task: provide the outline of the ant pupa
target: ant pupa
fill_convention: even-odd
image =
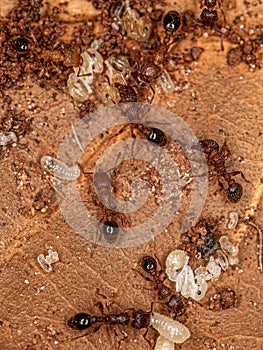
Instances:
[[[59,261],[58,253],[53,251],[51,247],[48,251],[48,255],[46,255],[46,257],[42,254],[40,254],[37,258],[37,260],[40,265],[44,271],[48,272],[52,272],[52,267],[51,265],[56,262]]]

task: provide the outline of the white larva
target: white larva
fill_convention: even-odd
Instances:
[[[50,248],[48,251],[48,255],[46,257],[42,254],[40,254],[37,258],[37,260],[40,265],[44,271],[48,272],[52,272],[52,268],[51,264],[55,263],[55,262],[59,261],[58,253],[56,252],[52,252],[54,251]]]
[[[189,332],[188,328],[179,322],[168,317],[155,312],[151,315],[151,320],[150,325],[158,331],[160,335],[161,336],[167,339],[171,342],[175,343],[180,344],[187,340],[190,336],[190,332]]]
[[[0,146],[4,146],[11,142],[15,142],[17,141],[17,137],[14,132],[0,132]]]
[[[187,265],[189,258],[185,252],[185,251],[177,249],[177,250],[172,251],[167,257],[166,262],[166,273],[168,277],[171,281],[176,281],[178,273],[185,265]]]
[[[174,350],[174,343],[167,339],[162,336],[159,336],[156,342],[154,350]]]
[[[233,229],[237,226],[238,222],[239,219],[238,214],[237,212],[230,212],[229,216],[228,229]]]
[[[53,173],[56,178],[69,181],[73,181],[77,179],[80,175],[80,170],[78,166],[69,167],[61,161],[51,157],[52,156],[45,156],[41,158],[41,164],[43,168],[48,170],[49,172]]]
[[[229,236],[225,235],[219,239],[219,241],[221,248],[226,254],[235,257],[233,256],[237,256],[238,252],[239,251],[238,246],[234,246],[232,242],[229,240]]]
[[[223,271],[226,271],[227,270],[229,266],[227,257],[226,256],[221,250],[217,250],[216,253],[217,253],[217,257],[216,261],[220,266]]]
[[[175,87],[170,75],[168,72],[169,71],[164,70],[162,74],[161,74],[157,80],[158,82],[161,86],[165,93],[172,93],[175,89]]]

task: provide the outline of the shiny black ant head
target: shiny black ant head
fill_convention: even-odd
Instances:
[[[156,128],[152,128],[150,133],[147,137],[147,139],[148,141],[153,143],[161,147],[165,146],[167,142],[167,139],[165,133],[161,130]]]
[[[230,183],[228,188],[227,190],[227,194],[228,200],[234,203],[238,202],[241,198],[243,193],[243,190],[242,185],[234,181]]]
[[[85,313],[78,313],[71,317],[68,321],[68,326],[73,329],[80,330],[84,330],[88,328],[92,325],[92,318],[89,314]]]
[[[156,270],[157,266],[157,262],[156,261],[153,257],[147,256],[146,256],[142,258],[141,262],[141,266],[145,272],[146,271],[147,273],[151,273],[151,272]]]
[[[133,312],[133,319],[134,319],[131,324],[132,327],[136,329],[140,329],[149,327],[151,319],[151,314],[152,313],[141,310],[138,310]]]
[[[118,237],[119,232],[119,228],[118,224],[114,221],[108,221],[103,224],[103,234],[106,240],[110,243],[114,243]]]
[[[169,31],[174,32],[178,30],[181,24],[181,19],[180,14],[176,11],[170,11],[164,16],[163,21],[163,26],[166,31]]]
[[[14,44],[14,48],[17,52],[21,52],[22,53],[27,52],[29,47],[29,43],[28,40],[22,37],[15,40]]]

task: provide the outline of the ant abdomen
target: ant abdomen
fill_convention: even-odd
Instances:
[[[228,200],[234,203],[238,202],[241,198],[243,193],[243,189],[242,185],[235,181],[230,183],[228,188],[227,190],[227,194]]]
[[[68,320],[68,326],[73,329],[78,330],[84,330],[88,328],[94,323],[91,316],[89,314],[85,313],[77,313]]]

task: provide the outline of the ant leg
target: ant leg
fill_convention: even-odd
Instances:
[[[155,95],[155,91],[151,84],[150,83],[150,87],[153,93],[153,95],[150,101],[150,104],[151,106],[154,99]]]
[[[76,132],[75,128],[73,124],[71,124],[73,134],[76,141],[81,151],[84,152],[84,150],[81,145],[78,137],[76,133]]]
[[[232,171],[234,172],[227,173],[226,176],[233,177],[231,176],[241,175],[241,176],[244,181],[249,183],[249,182],[245,177],[242,171]]]
[[[93,329],[93,331],[82,335],[74,338],[70,340],[73,341],[74,341],[85,337],[89,335],[97,332],[101,328],[102,324],[101,324],[97,326]]]
[[[148,337],[146,337],[148,333],[149,329],[149,327],[148,327],[143,335],[144,339],[146,340],[152,350],[152,345],[150,341],[148,341],[150,340],[146,338]]]
[[[223,154],[225,159],[227,159],[230,154],[230,151],[228,147],[227,146],[226,142],[225,140],[219,151],[219,153],[222,153]]]
[[[153,282],[155,281],[151,279],[147,276],[143,276],[145,275],[140,271],[136,269],[132,268],[132,270],[137,272],[139,274],[147,281]]]

